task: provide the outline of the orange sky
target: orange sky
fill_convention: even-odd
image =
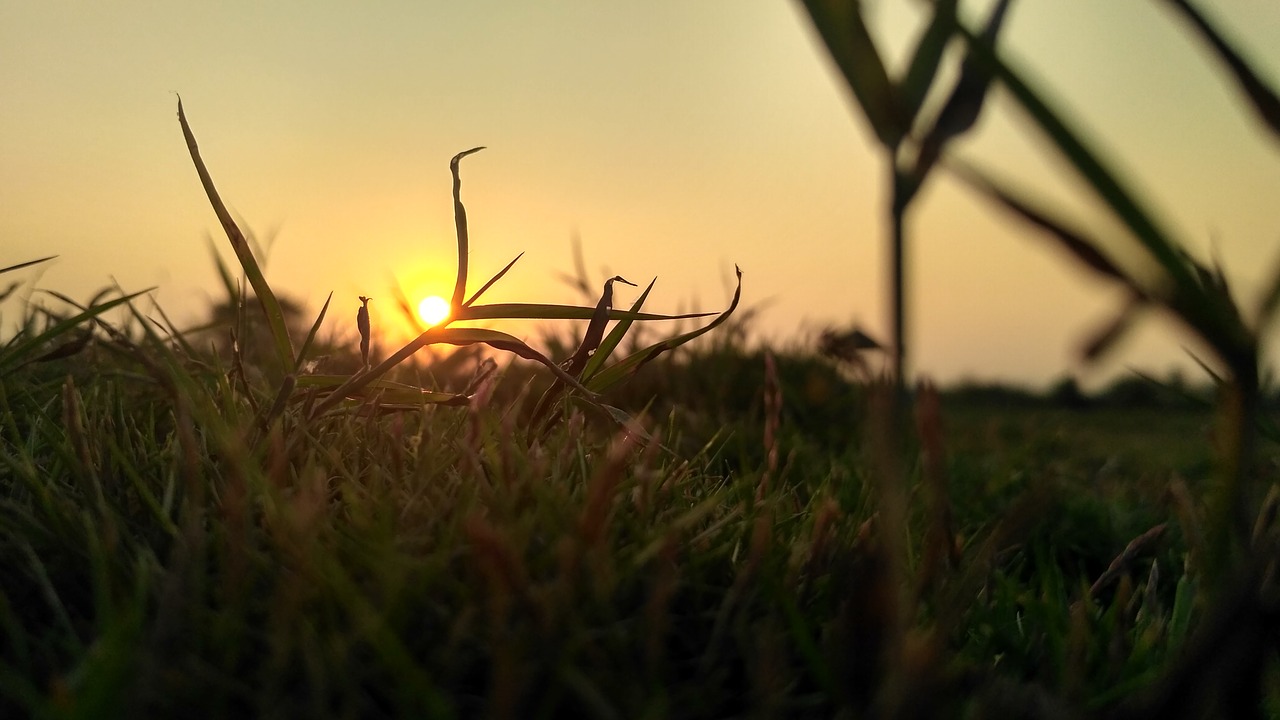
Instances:
[[[750,1],[519,4],[494,2],[349,4],[325,0],[306,3],[0,3],[0,266],[57,252],[39,284],[85,298],[113,278],[128,290],[160,285],[156,300],[173,314],[192,318],[218,290],[205,236],[220,232],[183,147],[173,95],[180,92],[207,164],[227,204],[259,235],[276,234],[266,270],[273,285],[317,308],[332,289],[336,321],[347,323],[363,293],[385,314],[393,274],[417,292],[449,293],[454,259],[448,159],[477,144],[490,148],[463,161],[464,198],[472,220],[472,274],[484,278],[523,250],[526,256],[490,300],[576,301],[554,274],[571,268],[571,236],[580,235],[590,271],[657,283],[649,309],[721,308],[735,261],[744,269],[744,302],[764,307],[759,330],[778,338],[853,319],[884,336],[883,163],[795,3]],[[1064,103],[1200,254],[1217,253],[1247,299],[1280,255],[1275,206],[1280,158],[1182,29],[1154,0],[1026,0],[1015,4],[1001,43]],[[1116,297],[954,182],[933,181],[911,220],[913,367],[944,381],[967,377],[1039,383],[1078,369],[1077,348],[1116,303]],[[975,135],[955,147],[965,157],[1044,190],[1096,228],[1107,226],[999,93]],[[1213,4],[1221,21],[1263,68],[1280,73],[1280,5],[1256,1]],[[1128,365],[1161,371],[1186,359],[1166,323],[1152,322],[1090,379]],[[868,2],[885,44],[900,49],[914,33],[913,1]]]

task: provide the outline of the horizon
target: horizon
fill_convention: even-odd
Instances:
[[[351,322],[358,294],[387,297],[393,275],[416,301],[450,289],[455,259],[447,160],[466,147],[488,146],[462,164],[462,191],[472,229],[472,289],[522,250],[525,256],[486,301],[575,301],[556,273],[573,273],[572,239],[578,236],[592,279],[617,273],[638,284],[660,278],[645,310],[719,309],[735,262],[744,268],[744,308],[761,307],[761,335],[781,342],[802,329],[856,323],[886,340],[882,159],[797,3],[669,3],[606,9],[579,2],[544,11],[482,2],[462,8],[309,6],[305,15],[237,2],[208,8],[10,6],[0,10],[0,81],[10,110],[0,117],[0,232],[10,253],[3,266],[58,253],[39,284],[83,300],[116,277],[127,292],[158,284],[157,300],[171,315],[191,319],[220,296],[206,235],[225,259],[229,249],[191,166],[175,115],[178,92],[219,192],[247,231],[274,240],[266,264],[273,284],[314,313],[332,289],[331,322]],[[1143,191],[1199,257],[1220,257],[1246,308],[1280,257],[1270,191],[1280,185],[1275,150],[1206,55],[1158,3],[1120,5],[1094,0],[1065,8],[1044,2],[1013,6],[1001,49],[1030,71]],[[1194,382],[1200,373],[1167,322],[1147,322],[1102,368],[1083,369],[1077,350],[1119,307],[1120,293],[1082,274],[1040,238],[945,177],[932,180],[909,222],[913,372],[949,385],[966,378],[1042,388],[1068,374],[1093,387],[1133,366],[1161,377],[1177,366]],[[1019,120],[998,89],[975,134],[957,144],[958,154],[1031,186],[1104,232],[1115,229]],[[1214,15],[1257,64],[1280,68],[1280,7]],[[914,12],[880,2],[875,24],[895,55],[912,41]],[[629,303],[637,290],[620,288],[618,304]],[[970,19],[983,8],[963,4]]]

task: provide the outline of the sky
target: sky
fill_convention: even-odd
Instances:
[[[0,266],[58,254],[31,282],[86,300],[112,281],[131,291],[156,286],[152,298],[171,315],[194,322],[222,295],[209,248],[233,258],[187,154],[175,113],[179,94],[221,197],[247,228],[270,243],[265,265],[272,287],[316,311],[332,291],[331,328],[350,333],[359,295],[373,296],[374,325],[393,327],[392,283],[416,297],[450,293],[455,261],[449,158],[478,144],[489,148],[463,160],[463,198],[471,221],[471,277],[483,279],[523,251],[521,263],[485,297],[490,301],[580,302],[557,275],[572,270],[573,240],[578,237],[593,284],[617,273],[638,284],[659,278],[646,309],[671,312],[724,307],[736,263],[743,269],[743,306],[758,309],[757,333],[778,343],[803,343],[823,326],[854,323],[887,340],[884,160],[798,3],[758,0],[615,2],[248,2],[0,2]],[[1054,99],[1158,209],[1194,254],[1220,259],[1247,306],[1280,257],[1278,145],[1263,133],[1182,25],[1157,0],[1024,0],[1014,3],[1000,47]],[[912,369],[939,381],[994,380],[1041,386],[1067,374],[1091,384],[1133,367],[1156,373],[1193,366],[1187,351],[1202,352],[1156,315],[1101,366],[1081,366],[1079,348],[1120,306],[1117,291],[1078,270],[1044,240],[948,177],[933,178],[908,219]],[[999,90],[973,133],[954,145],[955,154],[1019,183],[1103,234],[1119,232]],[[1213,2],[1214,18],[1274,80],[1280,72],[1280,5],[1263,0]],[[873,30],[896,68],[918,29],[922,2],[867,0]],[[980,18],[986,3],[961,3],[968,18]],[[19,298],[0,307],[11,325]]]

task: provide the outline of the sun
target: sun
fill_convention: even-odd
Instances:
[[[418,304],[418,311],[419,317],[429,326],[437,325],[448,317],[450,313],[450,307],[448,302],[441,297],[432,295],[425,298]]]

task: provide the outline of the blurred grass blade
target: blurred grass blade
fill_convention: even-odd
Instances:
[[[496,303],[485,305],[475,305],[463,308],[457,315],[454,321],[500,319],[590,320],[597,310],[593,307],[550,304],[522,303]],[[695,319],[712,316],[716,313],[705,312],[670,315],[634,312],[611,309],[607,317],[612,320],[621,320],[625,319],[649,321],[666,320]]]
[[[309,350],[312,345],[325,317],[332,298],[332,292],[330,292],[321,310],[311,328],[298,354],[293,371],[295,374],[300,373],[305,361],[306,356]]]
[[[467,307],[473,305],[476,300],[494,284],[504,276],[522,257],[525,252],[521,252],[511,261],[479,288],[462,306]]]
[[[914,173],[914,179],[917,186],[922,183],[926,175],[936,162],[946,144],[952,139],[966,132],[975,125],[981,113],[993,77],[989,67],[975,59],[971,48],[962,63],[960,76],[950,96],[940,112],[934,124],[922,142]],[[1009,0],[1000,0],[992,11],[983,34],[983,41],[990,47],[994,47],[1009,4]]]
[[[1178,288],[1185,288],[1192,280],[1178,253],[1169,233],[1164,230],[1154,217],[1124,185],[1117,174],[1104,163],[1100,156],[1088,147],[1078,132],[1069,127],[1062,113],[1056,111],[1023,80],[1021,76],[999,58],[998,53],[983,39],[960,25],[960,31],[968,40],[971,56],[988,66],[990,72],[1002,82],[1025,111],[1095,192],[1130,230],[1142,245],[1165,270]]]
[[[1083,359],[1088,362],[1096,362],[1104,356],[1132,329],[1142,310],[1147,308],[1148,302],[1140,296],[1132,295],[1120,314],[1100,330],[1095,333],[1089,341],[1085,343],[1082,353]]]
[[[38,259],[19,263],[8,267],[0,268],[0,274],[3,274],[49,261],[58,257],[57,255],[53,255]]]
[[[727,320],[736,309],[740,301],[742,271],[735,265],[737,284],[730,306],[704,327],[681,335],[666,339],[637,352],[601,371],[588,382],[588,387],[597,392],[604,390],[638,371],[644,365],[666,352],[682,345],[710,331]]]
[[[1037,208],[1030,200],[1020,197],[1009,187],[1001,184],[977,169],[956,161],[948,166],[969,186],[989,196],[1023,219],[1045,231],[1065,249],[1085,266],[1101,275],[1116,280],[1137,291],[1143,292],[1134,279],[1100,251],[1095,241],[1068,227],[1064,221],[1052,217],[1047,211]]]
[[[91,307],[71,317],[61,320],[43,332],[0,350],[0,377],[35,359],[28,356],[35,352],[43,345],[56,339],[85,322],[93,319],[156,288],[150,288],[142,291],[124,296],[97,306]]]
[[[957,0],[938,0],[933,7],[933,17],[917,44],[907,71],[900,84],[899,98],[904,126],[910,129],[934,81],[947,44],[957,24],[956,14]]]
[[[1266,290],[1262,295],[1258,311],[1258,319],[1259,333],[1263,332],[1274,317],[1277,309],[1280,305],[1280,261],[1272,269]]]
[[[898,146],[906,130],[897,118],[897,106],[893,84],[862,16],[861,0],[804,0],[804,5],[818,33],[845,79],[877,137],[884,146],[892,148]]]
[[[1280,96],[1254,71],[1252,66],[1189,0],[1164,0],[1184,16],[1200,36],[1214,51],[1219,59],[1230,71],[1236,82],[1249,100],[1258,116],[1274,135],[1280,138]]]
[[[208,240],[210,252],[221,281],[227,294],[227,308],[237,308],[240,303],[240,296],[238,284],[217,249],[212,236],[208,236]]]
[[[450,161],[450,168],[453,184],[454,211],[458,248],[457,273],[455,286],[451,301],[451,307],[455,310],[463,305],[467,281],[469,258],[469,234],[465,208],[461,200],[460,193],[461,183],[460,179],[459,164],[461,159],[486,148],[480,146],[456,154]]]
[[[207,195],[263,310],[274,344],[276,356],[282,371],[287,373],[293,365],[294,354],[281,306],[266,280],[245,236],[238,227],[220,198],[209,173],[201,158],[196,141],[185,116],[182,103],[179,98],[178,107],[178,116],[187,146]]]
[[[623,319],[618,321],[593,354],[583,370],[580,376],[584,382],[589,382],[592,377],[598,373],[612,353],[620,343],[633,323],[634,319]],[[656,277],[648,285],[633,304],[629,311],[633,313],[638,313],[656,282]]]
[[[573,354],[565,361],[564,366],[568,374],[575,377],[581,377],[582,372],[592,355],[598,348],[604,336],[604,331],[609,319],[609,313],[612,308],[613,288],[613,282],[620,282],[630,285],[634,285],[620,276],[616,276],[605,281],[601,295],[581,342]]]

